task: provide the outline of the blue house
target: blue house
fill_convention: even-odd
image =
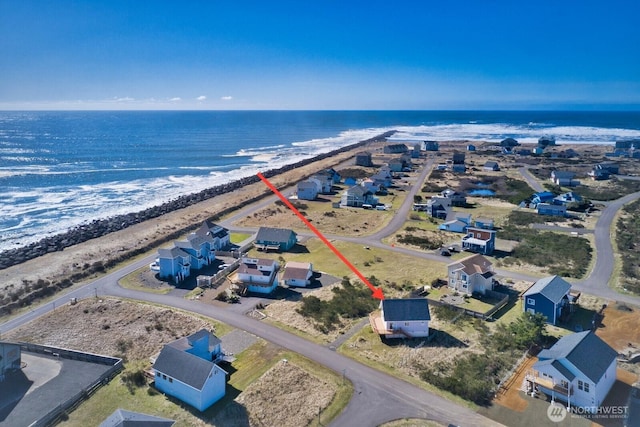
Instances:
[[[543,191],[543,192],[534,193],[531,199],[531,204],[536,205],[540,203],[544,203],[549,202],[555,197],[553,193],[547,191]]]
[[[356,178],[352,177],[348,177],[344,179],[344,185],[349,186],[354,186],[358,183],[357,182]]]
[[[179,248],[174,246],[172,249],[158,249],[158,257],[155,262],[150,265],[151,271],[157,272],[160,278],[173,280],[177,283],[183,280],[190,275],[191,266],[190,263],[191,258],[190,254]]]
[[[220,345],[220,340],[208,331],[202,330],[195,334],[175,341],[164,346],[153,365],[155,373],[155,388],[192,406],[200,411],[204,411],[225,395],[227,373],[214,362],[222,356]]]
[[[297,185],[297,196],[299,200],[315,200],[321,191],[322,187],[321,183],[317,180],[312,178],[304,181],[299,182]]]
[[[553,204],[562,205],[567,205],[571,203],[581,203],[583,200],[582,196],[574,192],[568,192],[563,194],[559,195],[553,199]]]
[[[174,242],[175,246],[181,249],[190,255],[190,265],[191,270],[198,270],[209,264],[215,260],[215,249],[213,246],[213,241],[205,236],[201,236],[194,233],[190,233],[186,241],[178,241]]]
[[[436,141],[432,141],[425,140],[422,144],[422,149],[426,151],[438,151],[439,149],[439,143]]]
[[[208,237],[212,242],[212,247],[216,250],[222,250],[228,248],[231,244],[230,239],[229,230],[208,220],[205,220],[199,229],[195,231],[196,234],[204,237]]]
[[[494,227],[494,220],[491,218],[481,217],[479,217],[474,220],[474,226],[477,228],[492,230]]]
[[[264,250],[273,250],[286,251],[291,249],[297,242],[297,235],[293,230],[267,227],[260,227],[256,236],[254,245],[259,249]]]
[[[439,226],[439,230],[448,231],[459,233],[465,233],[467,228],[471,223],[471,214],[469,214],[458,212],[451,212],[444,223]]]
[[[570,313],[572,308],[571,304],[575,299],[570,295],[571,285],[561,277],[555,275],[537,280],[523,295],[523,311],[533,314],[541,314],[545,316],[549,324],[556,325],[559,320]]]
[[[487,229],[468,227],[466,236],[461,239],[461,248],[468,251],[485,255],[491,255],[495,249],[496,231]]]
[[[540,215],[558,216],[562,217],[566,216],[566,212],[567,208],[566,205],[559,205],[547,203],[541,203],[537,205],[537,213]]]

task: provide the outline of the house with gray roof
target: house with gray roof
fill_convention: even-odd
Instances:
[[[160,278],[172,280],[179,283],[190,275],[191,265],[191,255],[180,248],[175,246],[166,250],[165,248],[158,249],[158,256],[155,261],[150,266],[151,271],[158,273]]]
[[[164,346],[153,364],[155,388],[192,406],[200,411],[204,411],[224,396],[226,391],[227,372],[217,365],[214,361],[221,355],[220,340],[208,331],[202,330],[195,334],[175,341]]]
[[[588,412],[597,412],[616,380],[616,364],[617,352],[606,343],[591,330],[567,335],[559,339],[551,348],[543,350],[538,354],[538,360],[527,374],[525,378],[529,390],[535,389],[549,395],[552,399],[566,402],[568,406],[579,407]]]
[[[371,325],[375,332],[387,338],[408,338],[429,337],[429,321],[431,321],[428,300],[425,298],[412,298],[410,299],[385,299],[380,302],[380,316],[370,316]]]
[[[130,411],[119,408],[115,411],[98,426],[101,427],[171,427],[175,424],[174,420],[158,417],[137,412]]]
[[[297,242],[297,234],[293,231],[294,230],[268,227],[260,227],[257,233],[254,245],[257,249],[266,251],[271,250],[286,251],[291,249]]]
[[[199,229],[196,230],[195,233],[202,236],[209,236],[213,241],[213,247],[217,250],[222,250],[226,249],[231,245],[230,241],[230,237],[229,230],[209,220],[205,220]]]
[[[550,178],[554,184],[561,186],[574,186],[578,184],[574,181],[575,173],[571,171],[552,170]]]
[[[571,289],[571,284],[559,276],[555,275],[537,280],[531,287],[524,292],[523,297],[523,311],[533,314],[541,314],[545,316],[547,323],[555,325],[562,319],[571,313],[576,298],[570,293]]]
[[[371,153],[367,151],[362,151],[364,152],[360,152],[355,155],[355,165],[360,166],[369,167],[373,166],[372,158],[372,154]]]
[[[341,196],[340,207],[361,207],[366,204],[373,206],[377,205],[379,199],[374,196],[373,192],[364,187],[365,186],[357,185],[347,189]]]

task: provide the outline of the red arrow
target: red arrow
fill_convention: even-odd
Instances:
[[[382,290],[373,286],[355,266],[336,248],[331,244],[327,238],[308,221],[282,193],[259,172],[257,175],[283,202],[288,207],[300,218],[311,231],[315,233],[318,237],[328,248],[332,250],[337,257],[358,276],[361,281],[370,288],[373,293],[372,297],[382,300],[384,297]]]

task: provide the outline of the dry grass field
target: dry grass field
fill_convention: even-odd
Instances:
[[[145,360],[159,352],[164,344],[204,328],[211,330],[218,335],[224,335],[229,329],[216,322],[206,320],[171,309],[108,298],[90,298],[73,305],[68,304],[57,308],[52,312],[2,336],[4,340],[22,341],[120,357],[132,361]]]
[[[248,409],[249,426],[268,426],[291,427],[305,426],[318,417],[318,412],[324,410],[331,402],[336,392],[337,386],[311,374],[288,360],[282,360],[277,363],[257,380],[248,386],[234,401]],[[243,425],[234,423],[234,416],[226,417],[224,413],[220,415],[216,419],[226,419],[219,424],[225,426]]]

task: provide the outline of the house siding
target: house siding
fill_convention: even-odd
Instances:
[[[156,371],[155,380],[155,387],[161,392],[172,396],[192,406],[200,411],[205,410],[225,395],[226,383],[226,375],[224,371],[215,365],[214,365],[208,380],[202,390],[198,390],[169,376]]]
[[[531,312],[532,309],[535,313],[539,313],[543,315],[547,318],[547,322],[555,325],[557,321],[557,311],[555,305],[547,298],[540,294],[533,294],[535,295],[523,296],[524,302],[523,307],[525,312]],[[530,300],[534,300],[534,304],[530,304]]]

